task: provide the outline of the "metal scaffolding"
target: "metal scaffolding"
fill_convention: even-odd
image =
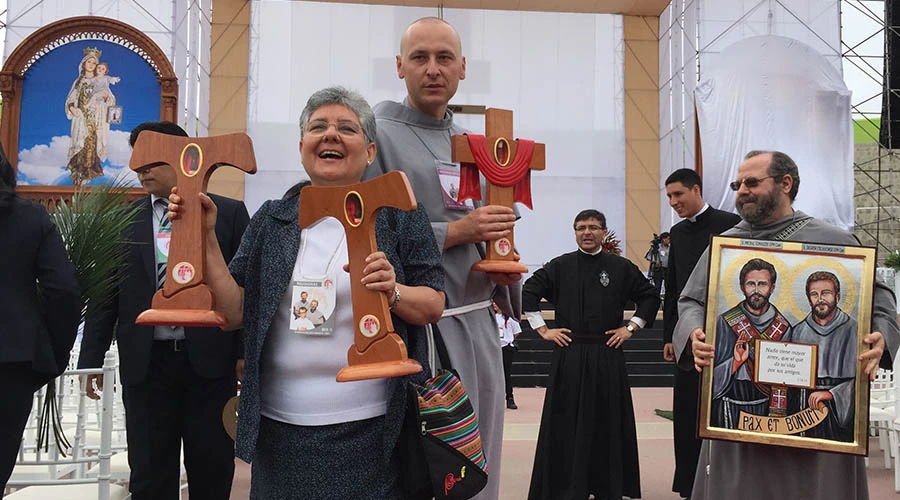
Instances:
[[[900,81],[891,82],[885,70],[890,64],[886,33],[897,33],[896,28],[885,25],[885,0],[842,0],[841,7],[842,31],[841,49],[845,81],[854,80],[851,108],[856,138],[854,152],[854,179],[855,233],[863,244],[876,247],[881,262],[889,252],[899,249],[900,239],[898,232],[898,216],[900,212],[900,189],[896,177],[900,163],[896,150],[887,147],[892,143],[889,127],[885,127],[883,141],[879,142],[879,132],[882,122],[882,103],[888,95],[900,96]]]

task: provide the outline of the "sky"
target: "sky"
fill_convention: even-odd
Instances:
[[[844,82],[853,93],[851,102],[855,105],[854,118],[859,118],[864,115],[872,117],[880,114],[882,81],[880,74],[883,70],[884,36],[879,32],[883,27],[884,1],[873,1],[845,0],[841,2],[842,44],[841,52],[845,55],[842,66]]]

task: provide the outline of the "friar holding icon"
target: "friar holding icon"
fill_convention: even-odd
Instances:
[[[703,440],[692,499],[707,500],[738,497],[747,500],[766,500],[775,495],[787,498],[798,497],[820,500],[869,498],[864,457],[813,450],[770,446],[721,440]],[[735,193],[735,207],[743,220],[736,226],[725,232],[724,236],[804,242],[827,242],[833,245],[857,246],[859,242],[852,234],[794,209],[792,205],[799,191],[800,179],[798,166],[787,154],[777,151],[750,151],[737,169],[736,180],[730,184]],[[672,340],[679,366],[685,369],[694,368],[700,371],[714,363],[716,347],[708,342],[705,321],[710,258],[708,250],[700,259],[679,300],[679,320]],[[865,351],[857,353],[852,362],[870,378],[874,378],[879,366],[890,369],[900,344],[894,293],[882,283],[876,281],[873,292],[871,331],[863,336]],[[777,471],[777,481],[773,481],[773,471]]]

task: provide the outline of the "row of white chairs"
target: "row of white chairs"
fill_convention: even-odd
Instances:
[[[894,360],[894,370],[879,369],[875,379],[870,386],[869,421],[871,430],[878,432],[878,442],[883,455],[885,469],[894,468],[895,491],[900,493],[900,403],[900,381],[898,377],[900,373],[900,361]]]
[[[119,484],[113,484],[111,461],[114,453],[113,438],[117,391],[113,389],[116,385],[117,360],[115,351],[106,352],[102,369],[69,369],[56,380],[57,400],[62,426],[68,433],[69,446],[64,450],[64,443],[58,443],[51,436],[46,451],[36,445],[36,436],[39,431],[36,427],[37,418],[31,418],[29,426],[23,436],[23,442],[13,474],[6,486],[8,490],[15,490],[4,498],[11,500],[37,499],[80,500],[84,499],[121,500],[130,497],[127,488]],[[86,388],[82,382],[87,376],[102,374],[107,385],[98,404],[86,397]],[[46,393],[46,388],[37,393],[33,415],[39,415]],[[74,426],[69,426],[69,421],[74,415]],[[97,439],[89,439],[92,433]]]
[[[124,405],[122,401],[122,389],[118,374],[118,350],[115,341],[107,353],[103,368],[91,370],[77,370],[81,339],[78,338],[71,353],[67,371],[55,381],[57,404],[63,433],[68,441],[63,456],[52,437],[46,451],[37,447],[38,420],[46,395],[46,387],[36,392],[31,416],[25,430],[16,466],[5,491],[14,491],[8,498],[108,499],[128,498],[127,485],[130,475],[128,461]],[[104,390],[99,401],[88,398],[82,382],[88,374],[104,374]],[[102,453],[104,436],[111,436],[108,453]],[[186,471],[182,465],[181,476],[182,490],[187,488]],[[65,483],[69,481],[64,494],[57,493]],[[111,483],[108,496],[102,483]],[[111,454],[108,460],[100,460],[104,454]],[[48,492],[45,487],[56,489]],[[73,479],[84,483],[72,483]],[[108,371],[112,362],[111,375]],[[107,421],[111,413],[111,423]],[[111,398],[111,405],[106,401]]]

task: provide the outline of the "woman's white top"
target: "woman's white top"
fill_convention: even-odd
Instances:
[[[387,404],[387,379],[381,379],[338,383],[335,378],[339,370],[347,365],[347,351],[354,345],[354,327],[349,274],[342,269],[348,262],[347,245],[343,227],[337,219],[327,217],[301,232],[301,242],[292,278],[292,283],[286,291],[268,333],[260,360],[260,380],[261,414],[271,419],[296,425],[316,426],[361,420],[386,414]],[[335,326],[333,335],[308,335],[290,329],[293,282],[311,278],[323,279],[330,276],[337,285],[334,312]]]

